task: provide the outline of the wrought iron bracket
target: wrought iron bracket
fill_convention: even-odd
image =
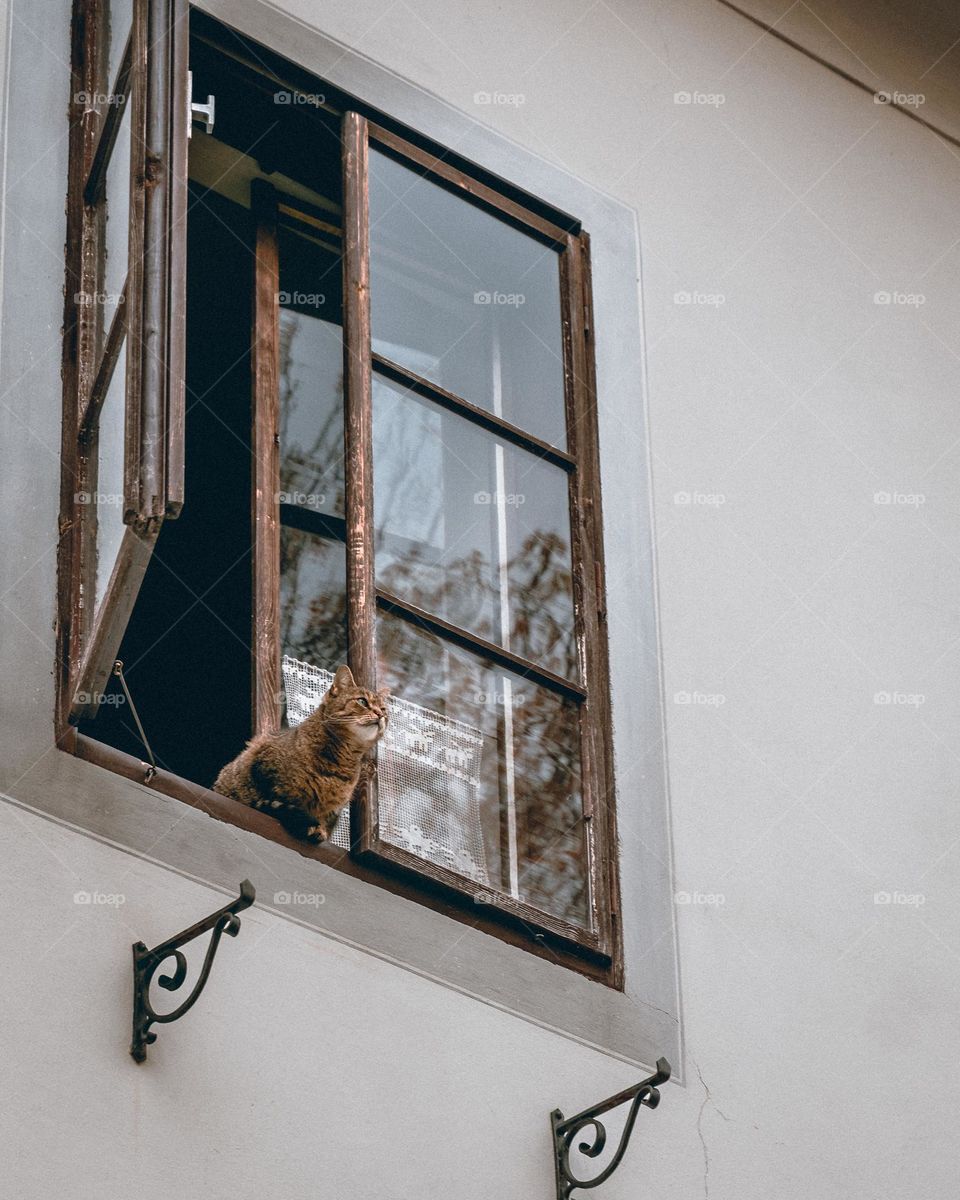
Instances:
[[[554,1147],[557,1200],[568,1200],[575,1188],[589,1189],[600,1185],[613,1174],[622,1159],[631,1136],[636,1117],[641,1105],[654,1109],[660,1102],[659,1085],[668,1081],[671,1075],[671,1066],[664,1057],[657,1061],[655,1073],[638,1084],[566,1120],[559,1109],[553,1111],[550,1116]],[[598,1117],[628,1102],[631,1104],[617,1149],[610,1162],[597,1176],[589,1180],[580,1179],[572,1171],[569,1160],[574,1139],[588,1127],[592,1127],[594,1133],[577,1146],[578,1151],[589,1158],[597,1158],[604,1150],[606,1143],[606,1129]]]
[[[223,934],[235,937],[242,925],[237,914],[254,904],[256,896],[255,888],[248,879],[240,883],[240,894],[238,898],[201,921],[153,949],[148,949],[142,941],[132,945],[134,980],[132,1038],[130,1053],[137,1062],[143,1062],[147,1055],[147,1046],[155,1042],[158,1035],[149,1028],[153,1023],[170,1023],[180,1018],[193,1006],[205,986],[220,939]],[[151,1005],[149,993],[154,974],[166,959],[172,957],[176,964],[172,974],[158,976],[156,984],[168,991],[176,991],[185,983],[187,972],[187,960],[180,947],[211,930],[212,934],[197,982],[189,995],[177,1008],[165,1013],[157,1013]]]

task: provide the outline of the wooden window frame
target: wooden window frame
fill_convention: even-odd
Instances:
[[[593,551],[602,541],[600,528],[586,514],[600,512],[599,473],[583,434],[594,418],[588,390],[587,351],[583,320],[587,307],[582,238],[541,217],[431,153],[354,111],[344,114],[344,369],[347,441],[346,450],[347,584],[350,658],[361,678],[376,680],[375,623],[378,610],[389,611],[578,703],[582,804],[590,929],[581,927],[501,891],[484,889],[492,908],[507,909],[532,928],[611,959],[615,935],[612,879],[615,841],[611,834],[613,792],[598,735],[602,696],[609,691],[608,677],[597,669],[603,638],[599,620],[602,571]],[[567,473],[572,567],[577,679],[565,679],[379,589],[374,576],[373,517],[372,383],[374,375],[384,376],[553,463]],[[559,254],[567,450],[550,447],[515,426],[434,385],[399,364],[372,352],[370,319],[369,148],[384,152],[425,178],[515,226]],[[351,804],[351,835],[359,854],[426,876],[442,886],[477,896],[476,884],[379,837],[375,770]]]
[[[405,129],[405,137],[373,119],[382,115],[344,105],[344,362],[349,660],[358,677],[372,684],[376,676],[374,629],[377,608],[403,608],[408,619],[438,623],[436,619],[375,588],[373,573],[372,472],[372,375],[375,371],[566,469],[569,481],[576,644],[582,686],[521,662],[519,667],[555,688],[570,688],[580,699],[582,784],[593,929],[585,930],[505,895],[479,907],[464,878],[376,838],[375,775],[365,781],[351,806],[352,854],[292,841],[271,819],[168,772],[149,770],[130,756],[76,732],[68,700],[78,674],[74,658],[77,625],[75,576],[83,554],[74,504],[66,521],[62,515],[60,663],[70,667],[61,671],[58,736],[63,749],[293,848],[299,853],[360,876],[621,989],[623,978],[602,536],[590,280],[590,241],[576,222],[559,223],[518,200],[516,192]],[[568,449],[553,447],[373,353],[370,340],[367,164],[370,143],[417,166],[421,174],[559,251]],[[277,364],[277,312],[278,268],[276,222],[261,199],[256,254],[272,261],[253,297],[251,369],[254,391],[252,519],[254,576],[252,664],[253,725],[256,731],[276,728],[279,720],[279,552]],[[88,356],[80,336],[65,340],[64,502],[78,466],[68,411],[77,404]],[[101,139],[79,123],[71,132],[71,194],[76,187],[77,164],[95,163]],[[74,73],[87,87],[100,69],[87,27],[74,36]],[[515,670],[509,654],[468,635],[469,647]],[[72,206],[67,225],[88,232],[90,214]],[[85,258],[68,261],[68,299],[72,271],[82,277]],[[100,13],[102,0],[77,0],[78,9]],[[170,336],[183,342],[182,303]],[[163,514],[153,514],[154,527],[177,510],[176,495]],[[170,458],[179,475],[182,503],[182,456]],[[129,610],[114,632],[118,644]],[[182,444],[183,388],[178,409]],[[141,0],[158,8],[172,0]],[[446,626],[445,637],[463,633]]]
[[[109,0],[75,0],[72,24],[72,101],[67,206],[67,248],[63,352],[64,402],[58,593],[57,735],[62,739],[72,722],[95,712],[164,520],[177,517],[183,504],[184,356],[185,350],[186,108],[184,104],[189,32],[186,0],[133,0],[131,28],[113,80],[109,78]],[[124,533],[102,602],[95,610],[98,506],[81,498],[97,496],[99,421],[122,347],[125,351],[123,502]],[[98,301],[104,286],[106,245],[106,184],[125,113],[129,107],[131,144],[126,276],[109,329]],[[88,100],[99,94],[110,97],[105,114]]]

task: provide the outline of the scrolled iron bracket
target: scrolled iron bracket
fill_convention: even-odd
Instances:
[[[153,949],[148,949],[142,941],[132,945],[134,980],[132,1042],[129,1052],[138,1063],[146,1060],[148,1046],[156,1041],[157,1034],[149,1029],[153,1023],[170,1023],[179,1019],[193,1006],[205,986],[222,934],[235,937],[242,925],[237,914],[251,906],[256,898],[255,888],[247,879],[240,884],[240,894],[238,898],[211,915]],[[175,1009],[165,1013],[157,1013],[152,1007],[149,994],[154,975],[164,961],[172,956],[176,965],[172,974],[157,977],[157,985],[169,991],[176,991],[185,983],[187,972],[187,960],[180,947],[211,930],[212,934],[198,979],[189,996]]]
[[[660,1102],[659,1085],[668,1081],[671,1075],[671,1066],[664,1057],[657,1061],[655,1073],[638,1084],[568,1119],[564,1118],[559,1108],[551,1113],[551,1128],[553,1133],[557,1200],[568,1200],[575,1188],[593,1189],[609,1178],[620,1164],[631,1136],[636,1117],[641,1105],[654,1109]],[[604,1150],[606,1143],[606,1129],[598,1117],[628,1102],[632,1102],[615,1154],[604,1170],[593,1179],[585,1180],[578,1178],[571,1169],[569,1159],[574,1139],[588,1127],[592,1127],[594,1133],[576,1147],[579,1152],[590,1158],[597,1158]]]

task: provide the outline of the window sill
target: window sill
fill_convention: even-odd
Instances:
[[[159,769],[148,778],[147,763],[70,728],[61,740],[60,748],[83,760],[121,776],[159,794],[182,802],[214,819],[265,838],[287,850],[422,905],[445,916],[614,989],[622,991],[622,973],[607,957],[571,950],[565,942],[533,930],[506,911],[485,908],[479,916],[477,907],[430,879],[386,863],[374,865],[353,856],[347,851],[328,845],[314,845],[292,837],[276,819],[175,774]]]

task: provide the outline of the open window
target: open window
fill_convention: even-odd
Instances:
[[[183,503],[184,345],[183,341],[186,150],[187,5],[179,0],[115,0],[109,5],[88,5],[78,26],[80,61],[74,66],[84,85],[73,100],[82,109],[80,162],[74,146],[71,205],[73,259],[67,269],[76,286],[68,301],[67,329],[77,350],[68,379],[66,422],[75,433],[73,453],[65,464],[74,489],[66,524],[72,549],[66,701],[71,721],[96,713],[164,519],[177,516]]]
[[[300,852],[396,887],[484,927],[619,983],[615,843],[587,234],[572,220],[194,13],[189,56],[196,91],[216,95],[217,127],[191,139],[188,177],[172,170],[186,152],[186,43],[177,32],[160,59],[168,86],[163,210],[125,286],[142,313],[151,270],[161,275],[163,324],[137,316],[157,352],[134,349],[141,366],[126,373],[126,460],[139,456],[124,491],[119,560],[90,627],[80,638],[75,689],[95,699],[71,707],[78,752],[274,837],[272,818],[202,791],[252,734],[295,723],[310,713],[343,660],[366,686],[391,688],[391,723],[374,765],[326,846]],[[143,738],[109,669],[119,656],[160,772],[138,773]],[[67,538],[65,556],[85,585],[97,520],[84,539]],[[153,198],[134,168],[130,207]],[[95,378],[121,333],[109,323]],[[90,352],[77,342],[78,381]]]

